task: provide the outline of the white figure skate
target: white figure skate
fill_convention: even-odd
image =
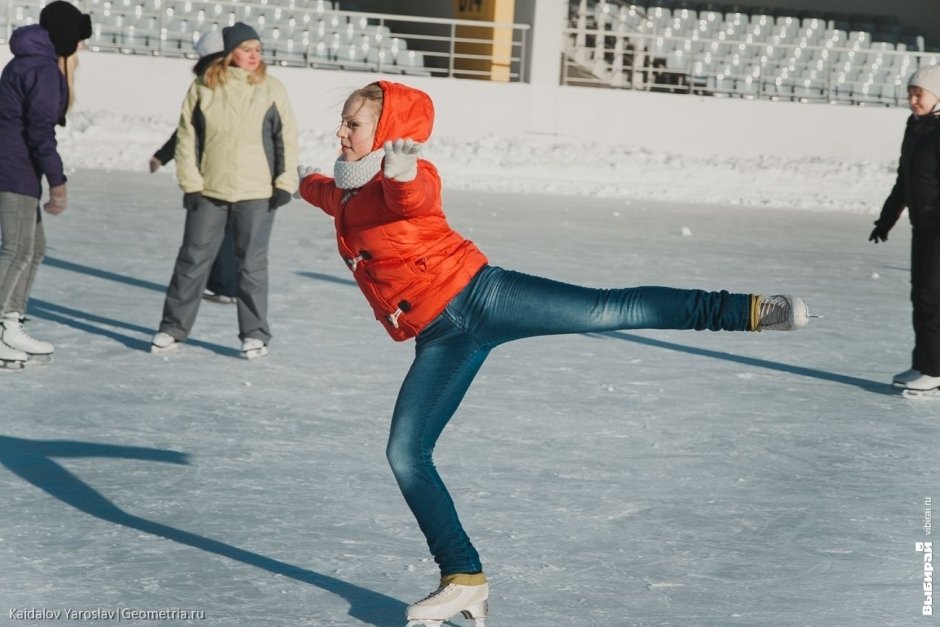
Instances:
[[[456,575],[443,578],[439,588],[428,596],[407,608],[406,617],[408,621],[406,627],[440,627],[443,622],[459,614],[468,619],[472,619],[474,627],[484,627],[488,611],[488,598],[489,588],[482,574],[477,575]],[[483,583],[475,583],[481,579]]]
[[[25,366],[25,364],[29,357],[26,353],[13,349],[0,341],[0,369],[5,370],[22,370]]]
[[[901,373],[895,374],[892,380],[892,386],[898,388],[903,388],[907,387],[907,384],[912,382],[921,377],[922,373],[918,370],[912,368]]]
[[[154,354],[165,354],[173,352],[179,348],[181,342],[172,336],[164,332],[158,332],[153,336],[151,346],[150,352]]]
[[[253,360],[265,356],[269,354],[269,350],[262,340],[255,338],[248,338],[243,341],[241,350],[244,357],[249,360]]]
[[[940,377],[935,377],[925,374],[921,374],[920,376],[905,383],[902,394],[905,398],[919,400],[933,400],[940,399]]]
[[[51,343],[38,340],[29,335],[23,328],[23,316],[17,312],[7,312],[0,321],[0,341],[12,350],[27,354],[29,363],[51,363],[53,359],[54,347]]]
[[[800,329],[806,326],[810,317],[807,306],[802,298],[788,295],[759,296],[759,321],[756,330],[776,330],[787,331]]]

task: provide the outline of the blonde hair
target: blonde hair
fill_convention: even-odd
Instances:
[[[229,67],[233,65],[233,53],[229,54],[212,62],[207,68],[203,75],[203,81],[206,86],[213,90],[225,83],[227,79],[227,71]],[[265,81],[267,64],[262,60],[257,68],[249,75],[248,80],[249,84],[255,85]]]
[[[372,83],[355,90],[350,94],[349,99],[355,98],[362,101],[362,106],[369,106],[375,113],[376,121],[380,118],[382,109],[384,104],[384,93],[379,83]]]
[[[78,54],[77,51],[68,57],[58,56],[58,65],[60,70],[66,78],[68,99],[66,105],[66,112],[70,111],[75,100],[74,79],[78,64]]]

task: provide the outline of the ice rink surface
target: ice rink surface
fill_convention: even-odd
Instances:
[[[530,339],[494,350],[434,455],[492,583],[490,627],[679,625],[886,626],[921,625],[923,558],[914,543],[925,540],[925,500],[940,494],[936,467],[940,403],[905,401],[887,386],[891,375],[910,366],[909,228],[904,217],[886,244],[868,244],[871,215],[520,194],[445,191],[445,208],[454,227],[479,244],[495,265],[592,286],[663,285],[802,295],[819,318],[797,333],[628,332]],[[0,437],[0,625],[86,625],[95,612],[185,610],[205,613],[203,620],[126,620],[123,624],[184,624],[248,626],[404,626],[404,608],[436,587],[437,570],[387,466],[383,452],[392,405],[414,347],[389,340],[335,252],[331,221],[301,200],[279,209],[271,250],[271,356],[254,362],[239,359],[235,307],[203,303],[191,340],[174,356],[160,357],[148,353],[183,228],[180,194],[171,175],[85,170],[71,174],[69,211],[44,221],[50,248],[32,294],[29,331],[56,344],[55,364],[0,375],[3,427]],[[62,614],[41,620],[19,619],[27,611]],[[68,620],[67,610],[87,611],[86,620]]]

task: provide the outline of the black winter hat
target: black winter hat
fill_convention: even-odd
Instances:
[[[242,22],[237,22],[231,26],[222,29],[224,48],[224,53],[229,54],[237,48],[242,42],[253,40],[260,40],[260,36],[254,28]]]
[[[90,15],[84,14],[73,5],[63,0],[54,0],[42,9],[39,22],[42,27],[49,32],[51,40],[58,56],[71,56],[77,49],[79,42],[92,36],[92,25]]]

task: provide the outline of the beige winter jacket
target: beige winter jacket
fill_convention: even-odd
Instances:
[[[286,91],[281,82],[269,75],[260,83],[253,85],[248,83],[248,72],[231,65],[227,70],[227,81],[213,90],[204,85],[202,76],[194,80],[184,100],[178,129],[175,156],[179,184],[184,192],[201,192],[204,196],[228,202],[267,198],[272,197],[275,186],[292,194],[297,187],[297,129]]]

